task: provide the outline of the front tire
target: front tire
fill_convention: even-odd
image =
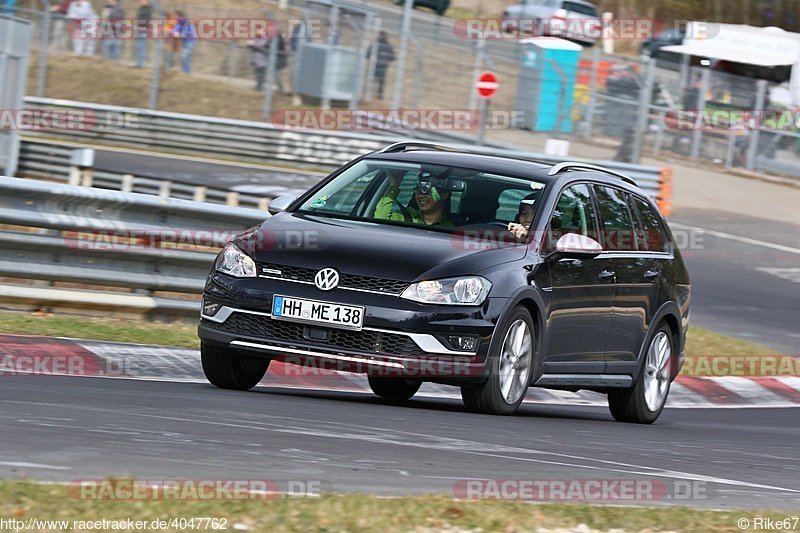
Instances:
[[[380,377],[374,376],[368,376],[368,380],[370,387],[375,394],[383,398],[391,400],[407,400],[414,396],[421,386],[422,381],[413,379]]]
[[[669,392],[671,380],[672,348],[673,339],[671,330],[668,325],[662,323],[650,340],[645,354],[642,368],[635,386],[629,389],[610,391],[608,395],[609,408],[613,417],[617,420],[623,422],[646,424],[651,424],[659,417],[665,405]]]
[[[488,414],[509,415],[514,413],[522,402],[528,389],[533,371],[535,344],[535,331],[530,313],[522,306],[515,309],[502,328],[498,328],[502,339],[498,354],[489,353],[489,376],[485,381],[476,386],[461,388],[462,399],[468,411]]]
[[[201,342],[201,357],[204,374],[210,383],[219,388],[233,390],[250,390],[258,384],[264,376],[271,360],[262,358],[246,357],[230,350],[209,345]]]

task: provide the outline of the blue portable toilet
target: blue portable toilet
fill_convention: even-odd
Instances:
[[[573,102],[574,89],[582,46],[563,39],[547,37],[537,37],[520,41],[522,51],[520,61],[520,73],[517,92],[516,109],[523,112],[523,127],[532,131],[572,133],[571,113]]]

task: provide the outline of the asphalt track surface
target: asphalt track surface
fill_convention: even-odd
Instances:
[[[421,399],[392,405],[372,395],[259,387],[252,392],[221,391],[204,384],[46,376],[0,377],[0,477],[18,477],[65,482],[121,475],[142,479],[269,479],[282,484],[291,481],[319,481],[324,490],[353,491],[382,495],[453,493],[455,484],[464,479],[609,480],[652,480],[667,486],[694,481],[705,484],[700,497],[685,500],[666,497],[640,503],[651,505],[685,505],[709,508],[771,508],[793,510],[800,508],[800,409],[667,409],[654,426],[615,423],[606,409],[527,404],[513,417],[467,414],[458,400]]]
[[[676,210],[669,218],[677,239],[693,240],[698,246],[683,248],[682,253],[692,280],[691,323],[702,327],[762,344],[789,355],[800,355],[800,264],[800,224],[780,224],[773,221],[721,211],[709,210]],[[701,232],[691,229],[700,227],[709,231]]]

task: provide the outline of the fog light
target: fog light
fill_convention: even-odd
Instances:
[[[474,337],[460,336],[449,336],[448,340],[451,345],[455,349],[465,351],[476,351],[478,343],[478,338]]]
[[[203,300],[202,308],[203,312],[203,315],[208,316],[214,316],[222,306],[219,303]]]

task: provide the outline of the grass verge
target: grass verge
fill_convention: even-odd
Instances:
[[[0,312],[0,333],[27,335],[39,335],[57,337],[67,337],[118,342],[148,344],[194,348],[200,348],[196,332],[196,325],[189,323],[165,323],[111,318],[44,315],[18,312]]]
[[[260,500],[200,501],[151,500],[147,501],[82,500],[74,499],[63,485],[44,485],[23,481],[0,480],[0,516],[23,521],[33,518],[44,520],[140,520],[150,523],[156,519],[207,517],[227,520],[227,530],[244,529],[251,531],[534,531],[540,528],[574,528],[582,523],[595,530],[617,529],[625,531],[708,531],[729,532],[738,531],[737,520],[742,517],[771,516],[769,512],[736,511],[722,512],[674,507],[669,508],[619,507],[579,504],[552,504],[532,505],[528,503],[492,500],[476,501],[457,501],[446,495],[391,498],[349,494],[324,495],[319,498],[279,498]]]

